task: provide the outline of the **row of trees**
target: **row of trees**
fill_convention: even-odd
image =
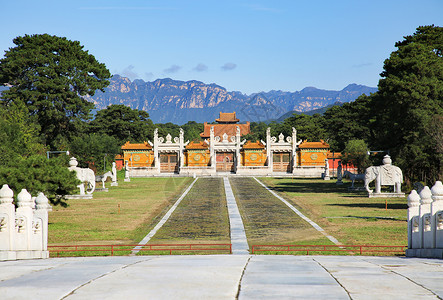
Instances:
[[[273,134],[280,132],[290,135],[291,127],[297,128],[300,138],[312,140],[325,139],[330,143],[332,150],[348,152],[358,149],[363,153],[370,149],[388,151],[397,165],[402,169],[407,180],[412,181],[418,180],[431,184],[438,179],[443,180],[443,28],[434,26],[418,27],[416,32],[395,44],[397,48],[385,61],[377,92],[371,95],[363,95],[353,102],[330,108],[322,115],[294,115],[279,124],[270,124]],[[256,131],[257,138],[264,135],[263,124],[253,124],[252,128]]]
[[[92,165],[100,170],[111,161],[121,145],[127,141],[140,142],[152,139],[154,128],[159,127],[160,135],[178,135],[180,126],[171,123],[154,125],[146,112],[132,109],[122,105],[113,105],[92,115],[93,104],[85,99],[85,95],[93,95],[97,89],[103,91],[109,83],[110,73],[104,64],[100,63],[77,42],[54,36],[43,34],[18,37],[13,40],[15,46],[5,52],[4,58],[0,59],[0,84],[10,87],[1,94],[0,117],[0,178],[1,182],[11,182],[11,177],[18,178],[12,187],[16,190],[23,187],[31,180],[41,183],[30,192],[42,191],[48,193],[53,203],[63,203],[63,198],[58,197],[73,191],[72,184],[63,184],[75,182],[75,178],[60,171],[67,166],[67,157],[61,156],[50,163],[43,163],[47,152],[68,150],[77,157],[82,166]],[[322,115],[294,115],[280,123],[270,123],[272,135],[283,133],[289,136],[292,127],[298,128],[298,138],[312,140],[324,139],[329,142],[334,152],[353,149],[354,153],[366,155],[367,149],[389,150],[394,162],[403,169],[407,179],[430,182],[443,176],[443,63],[442,58],[443,28],[432,26],[418,27],[416,32],[396,44],[397,48],[385,62],[377,92],[371,95],[363,95],[353,102],[330,108]],[[185,139],[198,140],[204,125],[194,122],[189,122],[181,127],[185,130]],[[252,134],[246,138],[253,140],[264,139],[267,125],[263,123],[251,123]],[[25,170],[31,166],[38,167],[42,172],[21,179],[17,174],[32,173]],[[44,186],[43,181],[50,177],[53,182],[52,186]]]

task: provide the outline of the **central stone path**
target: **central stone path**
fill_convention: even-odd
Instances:
[[[249,254],[249,248],[246,236],[244,227],[238,207],[229,181],[228,177],[224,177],[224,184],[229,217],[230,221],[230,230],[232,249],[233,254]]]

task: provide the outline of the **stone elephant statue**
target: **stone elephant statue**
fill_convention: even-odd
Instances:
[[[84,185],[84,190],[87,194],[91,194],[94,192],[95,188],[95,174],[93,170],[88,168],[78,168],[76,169],[77,177]]]
[[[403,182],[403,177],[402,172],[400,168],[392,165],[384,165],[382,166],[372,166],[367,168],[365,172],[365,188],[369,193],[373,193],[373,189],[372,191],[369,187],[370,183],[375,180],[375,193],[381,193],[381,186],[394,186],[394,193],[401,193],[401,185]]]
[[[78,186],[80,190],[80,195],[84,195],[85,193],[90,194],[94,193],[95,187],[95,174],[93,170],[88,168],[83,168],[77,167],[78,163],[76,159],[73,156],[70,160],[70,166],[68,169],[72,171],[75,171],[77,177],[81,182],[82,183]]]

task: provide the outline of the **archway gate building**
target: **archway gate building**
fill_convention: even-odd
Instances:
[[[268,127],[266,134],[266,141],[247,141],[241,138],[242,134],[239,126],[235,123],[235,132],[229,134],[225,132],[221,135],[216,135],[214,128],[210,123],[209,137],[197,142],[184,141],[184,131],[180,129],[179,137],[173,137],[169,134],[165,137],[160,137],[156,128],[153,140],[139,144],[132,144],[128,142],[122,146],[124,164],[128,165],[129,172],[131,177],[165,176],[175,174],[186,176],[212,176],[228,174],[251,176],[272,176],[291,175],[297,177],[320,177],[324,171],[326,158],[331,157],[328,144],[324,142],[307,142],[297,141],[297,131],[292,127],[292,135],[285,137],[282,133],[277,137],[272,137]]]

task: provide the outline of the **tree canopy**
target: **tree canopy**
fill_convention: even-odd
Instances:
[[[153,123],[149,118],[149,114],[145,111],[130,108],[124,105],[111,105],[104,109],[98,111],[94,120],[90,122],[89,129],[90,133],[97,133],[106,134],[115,138],[120,145],[123,145],[126,141],[137,142],[143,142],[153,138],[153,133],[154,127]]]
[[[90,112],[94,105],[82,98],[87,95],[93,95],[97,89],[103,90],[109,83],[110,73],[104,64],[98,62],[94,56],[85,51],[79,41],[71,41],[63,37],[52,36],[47,34],[35,34],[16,37],[13,41],[16,46],[5,51],[5,56],[0,61],[0,84],[7,84],[11,87],[2,93],[3,105],[8,106],[19,102],[24,103],[28,111],[28,115],[36,120],[47,145],[54,147],[58,144],[66,143],[75,132],[79,121],[90,118]]]

